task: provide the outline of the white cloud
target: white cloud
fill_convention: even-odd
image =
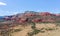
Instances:
[[[15,15],[21,12],[17,11],[10,11],[0,10],[0,16],[4,16],[11,15]]]
[[[2,2],[0,2],[0,6],[8,5],[6,3]]]

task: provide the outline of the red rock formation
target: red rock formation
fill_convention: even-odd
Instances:
[[[5,16],[5,20],[15,20],[20,23],[22,23],[27,22],[27,18],[29,18],[28,21],[39,22],[55,22],[57,19],[57,22],[60,18],[60,16],[59,18],[60,14],[52,14],[48,12],[43,12],[39,13],[35,12],[36,13],[30,12],[31,13],[28,12],[26,13],[24,13],[19,15],[15,15],[11,17],[12,16],[6,17]],[[31,18],[31,16],[32,16],[32,17]],[[37,17],[37,18],[36,19],[36,17]],[[39,17],[40,17],[40,18],[39,19]],[[54,17],[55,17],[55,18],[54,19]],[[41,18],[43,19],[40,19]],[[56,19],[56,20],[55,21],[55,19]]]
[[[39,15],[44,16],[48,16],[52,15],[48,12],[41,12],[43,13],[39,13]]]
[[[25,16],[35,16],[35,14],[30,13],[26,13],[28,14],[25,14]]]
[[[47,22],[47,20],[43,19],[42,22]]]
[[[17,21],[20,23],[24,23],[27,22],[27,18],[21,18]]]
[[[11,20],[16,20],[16,17],[12,17]]]
[[[46,21],[51,22],[55,22],[55,19],[54,18],[50,18]]]
[[[60,16],[60,14],[56,14],[56,16]]]
[[[42,19],[36,18],[37,19],[33,19],[32,22],[42,22]]]

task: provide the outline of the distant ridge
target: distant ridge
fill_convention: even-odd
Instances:
[[[12,20],[19,22],[19,23],[28,22],[32,22],[30,21],[35,22],[60,22],[60,14],[55,14],[48,12],[40,12],[30,11],[26,11],[23,13],[19,13],[15,15],[7,16],[3,17],[6,19],[4,20],[9,20],[14,21]]]
[[[0,16],[0,18],[4,18],[4,16]]]

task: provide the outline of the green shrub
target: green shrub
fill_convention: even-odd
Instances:
[[[22,30],[20,29],[15,29],[14,32],[18,32]]]
[[[51,30],[49,31],[54,30],[56,29],[53,28],[45,28],[45,30]]]
[[[36,34],[38,34],[41,30],[34,29],[33,33]]]
[[[31,26],[32,30],[33,29],[37,28],[35,26]]]
[[[27,34],[29,35],[27,36],[33,36],[33,33],[31,32]]]
[[[40,31],[42,30],[33,29],[35,30],[29,33],[28,32],[28,36],[32,36],[38,34],[39,32],[43,32],[42,33],[46,31]]]

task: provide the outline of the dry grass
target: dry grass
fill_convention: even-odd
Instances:
[[[42,24],[37,24],[35,26],[36,27],[36,30],[34,30],[31,28],[32,25],[28,25],[28,26],[23,27],[19,25],[20,26],[14,27],[14,29],[17,29],[18,28],[18,29],[22,29],[21,31],[18,32],[12,33],[13,36],[30,36],[27,34],[31,32],[33,33],[33,32],[36,32],[37,34],[34,33],[34,35],[33,36],[60,36],[59,32],[60,33],[60,27],[57,27],[55,24],[52,24],[52,23],[46,23],[46,24],[43,23]],[[41,31],[44,31],[44,33],[41,33]],[[56,28],[59,28],[59,29],[56,29]],[[39,30],[41,30],[40,32]],[[52,32],[51,30],[53,30]],[[37,31],[37,32],[36,31]],[[39,32],[39,33],[38,33]]]

